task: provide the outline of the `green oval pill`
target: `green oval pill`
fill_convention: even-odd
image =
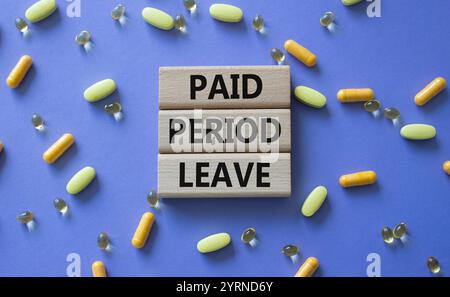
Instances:
[[[38,22],[46,18],[52,14],[56,9],[57,8],[56,1],[54,0],[40,0],[35,3],[26,10],[25,15],[28,20],[33,23]]]
[[[165,12],[161,10],[149,7],[147,7],[142,10],[142,16],[146,22],[160,29],[165,30],[171,30],[174,26],[174,20],[170,15]]]
[[[223,248],[228,245],[231,241],[230,235],[227,233],[217,233],[204,238],[197,243],[197,250],[201,253],[207,253],[216,251]]]
[[[400,131],[401,136],[407,139],[412,140],[425,140],[429,139],[434,138],[436,134],[436,130],[433,126],[424,124],[408,124],[410,125],[405,125]]]
[[[212,17],[217,20],[224,22],[230,22],[234,23],[239,22],[242,20],[243,14],[242,10],[238,7],[230,5],[224,4],[212,4],[209,9],[210,13],[211,17]]]
[[[84,97],[87,101],[91,102],[95,102],[100,100],[108,96],[113,93],[116,89],[116,84],[114,80],[110,79],[105,79],[94,84],[88,88],[84,91]]]
[[[358,3],[362,1],[363,0],[342,0],[342,3],[347,6],[353,5]]]
[[[326,103],[326,97],[321,93],[311,88],[304,86],[299,86],[295,88],[294,93],[297,99],[301,102],[309,106],[316,108],[322,108]]]
[[[70,180],[67,184],[66,189],[69,194],[77,194],[86,188],[92,181],[95,177],[96,173],[94,168],[87,166],[89,167],[85,167],[76,173]]]
[[[325,200],[327,195],[327,189],[323,186],[318,186],[310,193],[304,202],[301,210],[303,215],[307,217],[314,215],[321,206]]]

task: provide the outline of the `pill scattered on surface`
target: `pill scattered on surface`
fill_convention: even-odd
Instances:
[[[426,140],[434,138],[436,135],[436,130],[433,126],[425,124],[410,124],[402,127],[400,131],[401,136],[404,138],[411,140]]]
[[[371,100],[364,103],[364,109],[368,112],[375,112],[379,110],[381,106],[381,103],[377,100]]]
[[[388,227],[386,227],[386,226],[382,228],[382,232],[381,233],[383,241],[389,244],[393,243],[394,239],[393,231]]]
[[[283,63],[285,59],[285,55],[284,54],[280,49],[276,48],[272,48],[270,51],[271,56],[278,64],[282,64]]]
[[[11,88],[17,88],[20,84],[28,72],[32,65],[32,58],[28,55],[23,55],[10,73],[7,79],[7,85]]]
[[[124,5],[120,4],[116,5],[111,12],[111,16],[113,20],[119,20],[125,16],[125,9]]]
[[[93,277],[107,277],[106,270],[104,263],[101,261],[95,261],[92,265],[92,273]]]
[[[252,23],[253,28],[258,32],[262,33],[264,30],[264,18],[260,15],[256,15],[253,20]]]
[[[89,102],[96,102],[112,94],[116,89],[116,84],[114,80],[110,79],[107,79],[97,82],[89,87],[84,91],[84,98]]]
[[[243,13],[241,9],[238,7],[232,5],[224,4],[214,4],[212,5],[211,5],[209,10],[210,14],[211,17],[217,20],[224,22],[236,23],[241,21],[243,17]]]
[[[33,127],[40,132],[41,132],[45,130],[45,126],[43,118],[38,114],[33,114],[31,120]]]
[[[407,231],[407,225],[405,223],[401,222],[400,224],[396,225],[393,231],[393,236],[398,239],[400,239],[404,237],[406,235]]]
[[[252,242],[254,242],[256,238],[256,230],[253,228],[248,228],[246,229],[245,229],[241,236],[241,241],[244,243],[252,245]]]
[[[359,172],[343,175],[339,178],[339,182],[341,186],[345,188],[349,187],[360,186],[369,185],[375,183],[377,179],[377,174],[373,171],[361,171],[363,172]]]
[[[342,3],[347,6],[353,5],[361,2],[363,0],[342,0]]]
[[[72,134],[67,133],[62,136],[43,153],[43,160],[49,164],[52,164],[70,148],[74,142],[74,138]]]
[[[34,217],[33,213],[30,211],[23,211],[25,212],[21,212],[17,217],[17,220],[21,223],[26,224],[32,221],[33,221]]]
[[[116,121],[120,121],[121,120],[123,116],[122,111],[122,107],[120,103],[118,102],[113,102],[115,103],[106,104],[104,107],[105,112],[106,112],[112,115]]]
[[[163,11],[155,8],[147,7],[142,10],[142,16],[146,22],[162,30],[171,30],[174,26],[174,20],[170,15]]]
[[[375,95],[373,90],[369,88],[363,88],[359,89],[342,89],[338,91],[337,95],[337,99],[341,102],[361,102],[373,100],[375,97]]]
[[[449,160],[445,162],[444,162],[443,166],[443,170],[449,175],[450,175],[450,160]],[[0,146],[0,150],[1,152],[1,148]],[[1,141],[0,144],[1,146]]]
[[[311,88],[304,86],[297,86],[294,90],[295,97],[301,102],[309,106],[316,108],[321,108],[326,105],[326,97],[321,93]]]
[[[388,119],[393,120],[395,120],[401,117],[399,116],[401,115],[399,110],[393,107],[388,107],[384,109],[384,116]]]
[[[312,66],[316,65],[317,60],[316,55],[315,55],[307,49],[299,44],[295,41],[291,39],[288,39],[284,44],[284,46],[285,50],[304,64],[309,67],[314,67]]]
[[[319,261],[314,257],[310,257],[306,259],[306,260],[301,266],[295,275],[295,277],[311,277],[315,272],[319,266]]]
[[[0,141],[0,154],[3,150],[3,143],[4,142]]]
[[[216,251],[221,249],[227,246],[231,241],[230,235],[227,233],[218,233],[206,237],[197,242],[197,250],[201,253],[208,253]]]
[[[100,232],[97,238],[97,243],[98,247],[102,250],[108,250],[110,246],[110,243],[108,234],[104,232]]]
[[[15,25],[18,30],[22,33],[26,33],[29,29],[29,27],[26,21],[19,17],[18,16],[15,20]]]
[[[299,251],[299,248],[295,245],[291,244],[287,244],[289,245],[284,246],[281,251],[285,256],[292,257],[297,255]]]
[[[197,7],[196,2],[195,0],[183,0],[183,3],[185,7],[188,11],[192,13],[195,12],[195,11]]]
[[[446,88],[446,81],[443,77],[439,77],[435,79],[430,83],[415,96],[414,101],[416,105],[421,106],[425,105],[425,104],[437,95]]]
[[[70,180],[67,184],[66,187],[67,192],[74,195],[79,193],[85,189],[92,181],[95,177],[96,173],[94,168],[87,166],[89,167],[85,167],[76,173]]]
[[[435,258],[430,256],[427,260],[427,266],[431,273],[432,272],[433,274],[437,274],[439,273],[441,269],[439,261]]]
[[[85,31],[82,31],[78,34],[77,34],[75,38],[75,42],[79,45],[84,46],[90,42],[91,34],[87,31],[83,30]]]
[[[184,32],[186,29],[186,25],[185,18],[181,15],[179,14],[175,16],[174,23],[174,28],[179,31]]]
[[[154,215],[150,212],[145,212],[142,217],[132,239],[132,246],[138,249],[144,247],[155,219]]]
[[[320,19],[319,21],[321,26],[325,28],[330,29],[335,19],[335,16],[333,12],[326,12]]]
[[[57,6],[56,1],[54,0],[40,0],[36,2],[26,10],[25,15],[25,16],[30,22],[35,23],[40,21],[48,17],[56,10]]]
[[[310,217],[315,214],[320,207],[321,207],[327,196],[327,189],[323,186],[318,186],[311,192],[305,200],[302,206],[301,211],[304,216],[309,217]]]
[[[65,200],[64,200],[60,198],[56,198],[53,202],[53,204],[56,210],[62,214],[66,214],[67,213],[69,209],[68,205]]]
[[[147,201],[151,207],[156,208],[160,207],[159,206],[159,201],[157,193],[155,190],[150,190],[147,195]]]

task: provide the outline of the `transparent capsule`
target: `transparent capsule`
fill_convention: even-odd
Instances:
[[[113,20],[119,20],[125,16],[125,7],[121,4],[117,4],[119,5],[115,6],[111,12],[111,16]]]
[[[285,55],[284,54],[280,49],[276,48],[272,48],[270,51],[272,58],[279,64],[283,63],[285,59]]]
[[[382,228],[382,232],[381,232],[383,240],[387,243],[390,244],[394,241],[394,237],[393,232],[390,228],[385,226],[385,227]]]
[[[24,211],[17,216],[17,220],[22,223],[25,224],[27,224],[33,221],[34,217],[33,213],[30,211]]]
[[[285,256],[292,257],[297,255],[299,251],[298,247],[294,245],[290,244],[288,245],[287,245],[282,248],[282,252]]]
[[[398,119],[400,117],[400,113],[398,109],[391,107],[389,107],[384,109],[384,115],[387,119],[394,120]]]
[[[115,102],[113,103],[107,104],[104,106],[104,110],[108,113],[114,116],[115,120],[117,121],[121,120],[122,116],[123,116],[122,112],[122,108],[120,103],[119,102]]]
[[[441,269],[439,261],[435,258],[430,256],[427,260],[427,265],[430,271],[434,274],[435,274],[439,273]]]
[[[381,103],[377,100],[369,100],[371,101],[366,101],[364,104],[364,109],[368,112],[375,112],[379,110],[381,106]]]
[[[328,29],[331,29],[331,25],[332,26],[335,19],[335,17],[334,13],[330,12],[326,12],[320,19],[320,25]]]
[[[159,201],[157,193],[155,190],[150,190],[147,195],[147,200],[151,207],[154,208],[159,208]]]
[[[184,3],[185,8],[191,12],[194,12],[195,11],[197,7],[196,2],[195,0],[183,0],[183,5]]]
[[[405,236],[407,232],[407,225],[403,222],[397,225],[396,225],[393,231],[393,236],[398,239],[399,239]]]
[[[103,232],[102,232],[98,235],[97,240],[97,244],[100,249],[104,250],[108,250],[110,246],[109,237],[107,233]]]
[[[254,29],[259,32],[263,32],[264,28],[264,20],[262,16],[257,14],[253,20],[252,24]]]
[[[56,198],[53,202],[53,204],[56,210],[61,213],[63,214],[67,213],[68,209],[68,206],[64,199],[58,198]]]
[[[185,31],[186,29],[186,25],[185,18],[181,15],[179,14],[175,16],[174,23],[174,28],[177,30],[181,31]]]
[[[256,230],[253,228],[248,228],[242,233],[241,237],[241,241],[244,243],[249,244],[253,247],[256,243]]]
[[[45,124],[43,118],[38,114],[33,114],[31,120],[33,127],[37,130],[41,132],[45,130]]]
[[[26,21],[23,19],[19,17],[18,16],[15,20],[15,25],[18,30],[22,33],[26,33],[29,29],[29,27]]]
[[[91,36],[89,32],[87,31],[81,31],[77,36],[76,34],[75,40],[78,45],[84,46],[88,44],[90,40]]]

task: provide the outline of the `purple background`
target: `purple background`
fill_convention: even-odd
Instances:
[[[0,137],[5,147],[0,159],[0,276],[66,276],[66,255],[72,252],[81,254],[82,276],[91,276],[91,262],[103,259],[110,276],[292,276],[307,256],[316,256],[322,264],[316,276],[366,276],[366,256],[372,252],[380,253],[382,276],[429,276],[425,261],[431,254],[440,260],[444,275],[450,274],[450,212],[449,177],[442,170],[442,163],[450,157],[449,91],[445,91],[423,108],[413,104],[413,96],[436,76],[450,77],[449,26],[447,22],[450,2],[438,0],[418,1],[382,0],[382,18],[369,18],[366,14],[367,3],[345,8],[338,0],[243,1],[222,0],[243,8],[245,20],[238,24],[219,23],[209,16],[208,8],[214,1],[198,1],[198,15],[190,17],[180,1],[123,0],[130,21],[124,28],[110,18],[110,11],[119,1],[81,0],[81,18],[66,17],[67,1],[58,1],[59,10],[43,22],[31,25],[32,37],[25,40],[14,26],[14,17],[22,16],[33,0],[5,2],[0,11],[0,73],[4,80],[21,55],[30,53],[35,63],[19,89],[10,90],[1,82]],[[158,66],[194,65],[273,65],[268,49],[281,46],[288,37],[295,39],[317,54],[319,64],[311,70],[288,55],[293,86],[301,84],[320,90],[329,98],[325,109],[316,110],[292,101],[293,142],[292,147],[293,195],[288,199],[184,199],[164,201],[163,210],[155,211],[156,221],[144,250],[133,249],[130,241],[142,213],[151,210],[146,201],[146,191],[156,187],[157,167]],[[432,141],[410,142],[400,137],[398,128],[382,117],[376,119],[362,109],[361,104],[341,104],[335,99],[337,90],[349,87],[373,87],[384,107],[393,106],[401,110],[404,123],[430,123],[438,129],[437,137]],[[172,15],[182,13],[188,22],[188,34],[160,31],[145,23],[139,14],[146,5],[160,8]],[[105,78],[114,78],[118,84],[118,92],[106,100],[91,105],[82,98],[83,90],[92,83]],[[76,171],[90,164],[99,172],[94,183],[77,197],[72,197],[65,192],[66,182]],[[215,232],[229,232],[234,242],[226,249],[210,255],[199,254],[195,247],[198,239]],[[337,181],[342,173],[374,169],[380,178],[376,185],[342,190]],[[301,216],[299,209],[305,197],[316,185],[325,185],[329,191],[328,199],[318,213],[310,219]],[[41,154],[66,131],[74,134],[77,143],[53,166],[43,162]],[[403,220],[409,225],[409,243],[389,246],[382,241],[380,231],[384,225],[393,226]],[[16,215],[27,208],[35,213],[38,225],[36,231],[30,233],[16,221]],[[73,40],[80,30],[90,30],[96,47],[88,55]],[[102,110],[104,104],[118,99],[123,104],[124,120],[117,123]],[[332,35],[319,25],[319,17],[329,9],[337,15],[338,30]],[[251,226],[257,229],[261,245],[254,249],[240,242],[241,231]],[[96,237],[101,230],[110,233],[115,249],[109,255],[96,247]],[[51,206],[55,197],[63,197],[70,205],[72,216],[64,220]],[[300,246],[300,263],[294,264],[279,251],[289,242]],[[258,13],[263,15],[269,29],[266,37],[252,30],[251,20]],[[33,113],[41,113],[48,125],[46,134],[36,132],[29,121]]]

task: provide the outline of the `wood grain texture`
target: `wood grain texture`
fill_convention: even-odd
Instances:
[[[199,67],[159,67],[159,109],[192,109],[196,108],[213,109],[254,108],[290,108],[290,70],[289,66],[203,66]],[[261,91],[257,97],[244,99],[243,82],[244,80],[242,75],[257,75],[261,80],[262,87]],[[234,94],[238,97],[234,99],[224,99],[225,94],[214,94],[213,99],[209,99],[216,75],[222,75],[224,84],[230,98]],[[195,92],[195,99],[191,99],[191,75],[203,75],[206,79],[206,85],[204,89]],[[248,85],[248,93],[256,92],[257,84],[250,78]],[[234,80],[229,75],[238,75],[235,85],[236,90],[232,88]],[[196,85],[201,86],[200,81]],[[221,85],[216,83],[216,87]]]
[[[290,153],[271,154],[249,153],[237,153],[233,154],[158,154],[158,193],[163,198],[190,197],[194,198],[223,197],[286,197],[291,195],[291,158]]]
[[[158,132],[159,144],[159,153],[211,153],[258,152],[269,153],[271,152],[291,152],[291,125],[289,109],[261,109],[251,110],[247,109],[239,110],[165,110],[159,111],[159,128]]]

